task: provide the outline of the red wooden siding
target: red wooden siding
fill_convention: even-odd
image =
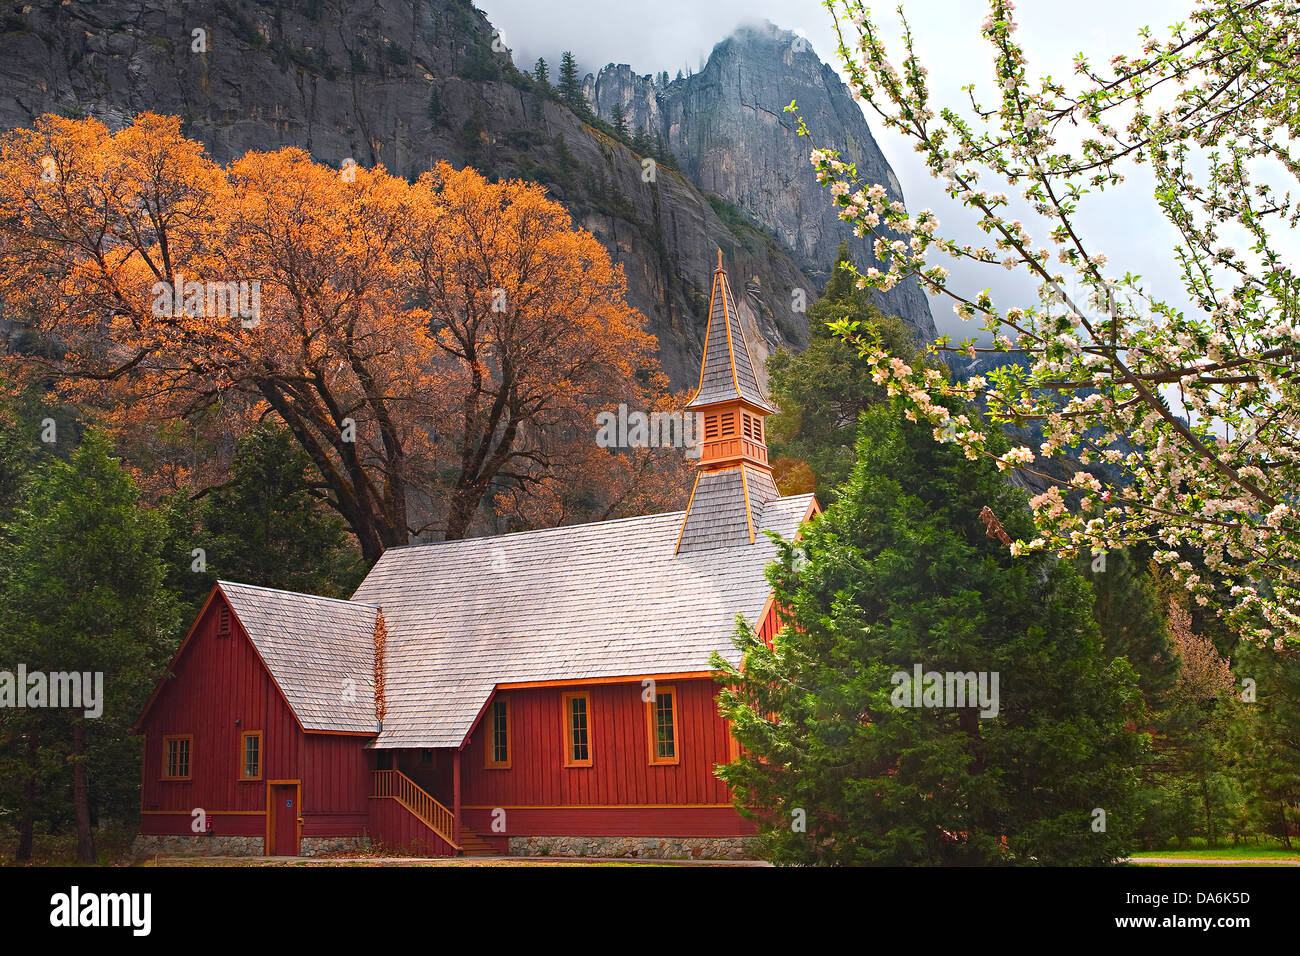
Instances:
[[[776,602],[769,600],[758,626],[757,635],[762,641],[770,647],[775,636],[781,628]]]
[[[303,836],[360,835],[366,829],[369,772],[374,757],[363,749],[368,737],[304,734],[243,630],[233,621],[230,636],[216,636],[218,611],[226,603],[218,591],[203,612],[179,658],[173,664],[174,677],[165,680],[139,727],[145,739],[141,804],[143,833],[190,833],[191,810],[203,807],[217,835],[264,835],[267,780],[301,780]],[[161,780],[164,735],[193,734],[190,781]],[[240,781],[240,733],[262,730],[262,779]]]
[[[716,708],[717,683],[707,679],[662,680],[659,685],[674,687],[678,764],[651,766],[646,711],[640,682],[500,691],[510,699],[511,768],[485,769],[485,740],[491,726],[482,720],[461,755],[463,763],[462,803],[466,825],[485,836],[491,836],[491,810],[506,809],[508,835],[730,835],[749,831],[732,807],[728,791],[713,769],[729,759],[727,726]],[[591,767],[564,767],[563,693],[589,693]]]
[[[299,771],[294,777],[302,780],[302,806],[304,818],[302,833],[303,837],[359,835],[366,830],[371,777],[374,766],[374,754],[364,749],[370,738],[355,736],[309,733],[304,735],[301,743]]]
[[[415,856],[455,856],[455,851],[421,820],[395,799],[385,798],[370,798],[370,834],[372,841],[379,843],[387,850],[406,853]]]

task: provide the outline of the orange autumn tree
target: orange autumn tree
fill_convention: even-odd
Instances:
[[[326,500],[348,521],[367,560],[426,531],[454,539],[470,533],[486,497],[504,496],[521,524],[574,517],[571,505],[556,511],[567,489],[584,488],[585,514],[683,485],[662,477],[682,467],[680,457],[645,449],[612,453],[594,448],[595,413],[623,402],[644,408],[661,399],[667,384],[653,359],[654,339],[625,299],[625,280],[601,246],[536,186],[515,182],[488,184],[479,174],[441,164],[414,184],[377,169],[331,170],[297,149],[248,154],[223,169],[181,134],[178,119],[145,114],[117,133],[96,121],[43,117],[32,130],[13,131],[0,146],[0,298],[7,315],[29,323],[58,345],[56,358],[29,355],[16,359],[31,373],[54,377],[65,392],[95,408],[123,435],[144,442],[181,420],[232,432],[269,413],[281,419],[314,462]],[[220,478],[198,467],[191,477],[201,485]]]
[[[488,487],[496,485],[517,513],[520,497],[532,504],[548,503],[552,519],[566,516],[565,492],[573,486],[549,480],[556,473],[568,474],[582,487],[604,486],[595,497],[615,502],[635,485],[637,468],[653,458],[641,449],[616,461],[595,443],[595,412],[610,407],[611,396],[644,409],[666,390],[667,380],[650,363],[656,340],[641,328],[642,318],[626,305],[623,269],[612,266],[605,250],[589,233],[573,229],[569,214],[538,186],[516,181],[488,187],[478,173],[441,164],[418,180],[414,188],[431,198],[410,230],[414,292],[429,310],[432,340],[447,389],[447,402],[439,411],[440,432],[456,437],[439,448],[439,463],[456,476],[443,490],[446,538],[463,537]]]

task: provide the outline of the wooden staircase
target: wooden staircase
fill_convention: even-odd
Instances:
[[[462,826],[461,833],[461,851],[463,856],[501,856],[501,851],[489,843],[476,833]]]
[[[399,770],[380,770],[374,772],[374,787],[372,796],[378,798],[391,798],[401,805],[430,829],[458,855],[466,853],[463,846],[454,840],[455,822],[453,813]],[[463,835],[467,834],[482,842],[476,835],[463,830]]]

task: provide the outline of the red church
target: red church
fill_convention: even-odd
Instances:
[[[374,845],[422,856],[478,854],[698,857],[743,857],[751,824],[738,814],[714,768],[734,758],[735,743],[717,709],[709,655],[738,656],[731,639],[737,613],[756,623],[769,639],[777,622],[764,572],[776,552],[765,530],[790,538],[819,509],[812,495],[779,496],[764,442],[765,418],[773,411],[763,394],[719,256],[698,390],[688,406],[701,417],[701,456],[687,511],[387,550],[349,601],[222,582],[215,587],[135,726],[144,739],[141,830],[136,852],[307,855]]]

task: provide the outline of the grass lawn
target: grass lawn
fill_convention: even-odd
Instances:
[[[1137,865],[1165,866],[1174,865],[1195,865],[1194,861],[1205,860],[1241,861],[1246,865],[1277,865],[1300,864],[1300,846],[1286,847],[1277,841],[1262,842],[1258,844],[1246,843],[1235,846],[1207,846],[1204,840],[1189,841],[1185,846],[1137,851],[1130,859]],[[1188,860],[1187,864],[1176,862],[1144,863],[1144,859],[1173,861]]]
[[[1209,859],[1270,859],[1300,861],[1300,849],[1288,850],[1282,847],[1264,847],[1241,846],[1198,849],[1166,850],[1144,851],[1134,856],[1144,856],[1174,858],[1179,857]]]

